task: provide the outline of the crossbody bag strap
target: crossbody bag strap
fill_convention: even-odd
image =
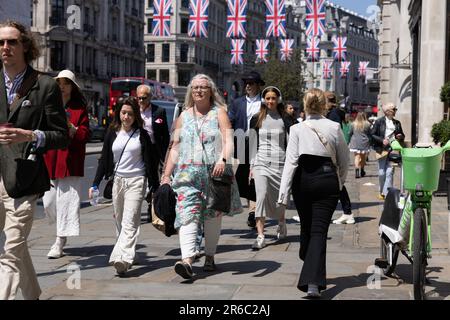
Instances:
[[[308,127],[314,132],[315,132],[321,142],[330,154],[330,156],[334,165],[335,165],[337,169],[337,164],[335,152],[332,150],[330,145],[327,140],[325,136],[318,131],[309,121],[304,121],[303,123]]]
[[[34,85],[38,79],[40,75],[39,71],[33,70],[29,76],[23,81],[13,101],[9,107],[9,114],[13,113],[18,107],[19,101],[23,96],[25,96]]]
[[[209,160],[207,154],[206,149],[200,135],[200,127],[199,129],[196,113],[196,109],[194,105],[193,109],[193,113],[195,125],[197,135],[202,146],[203,152],[205,156],[206,160],[206,163],[209,164]]]
[[[115,167],[115,169],[111,178],[112,179],[113,179],[116,173],[122,157],[128,143],[131,139],[132,137],[138,129],[135,129],[128,139],[121,153],[118,161]]]

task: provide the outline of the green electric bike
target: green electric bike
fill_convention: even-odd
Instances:
[[[425,286],[426,282],[425,271],[427,264],[427,259],[431,258],[431,211],[432,193],[437,190],[438,186],[442,155],[450,148],[450,141],[446,143],[444,147],[432,148],[404,148],[395,140],[391,145],[392,150],[400,153],[402,170],[400,190],[392,188],[386,197],[379,225],[379,232],[381,243],[380,250],[381,258],[375,259],[375,265],[383,269],[384,273],[389,276],[394,272],[398,256],[400,251],[410,261],[413,267],[414,300],[425,300]]]

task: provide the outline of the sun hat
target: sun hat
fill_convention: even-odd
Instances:
[[[70,80],[81,90],[81,88],[76,81],[76,79],[75,75],[72,71],[68,70],[61,70],[58,75],[54,79],[56,80],[62,78],[66,78]]]

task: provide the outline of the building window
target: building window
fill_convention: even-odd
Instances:
[[[188,44],[182,43],[180,46],[180,62],[188,62],[188,58],[189,46]]]
[[[156,70],[152,69],[147,69],[147,71],[146,78],[152,80],[156,80]]]
[[[168,44],[164,43],[163,45],[162,43],[162,62],[169,62],[170,60],[170,44]]]
[[[152,22],[153,21],[152,18],[148,18],[147,21],[147,32],[148,34],[152,34],[153,29]]]
[[[169,70],[167,69],[163,69],[161,70],[160,71],[160,77],[159,81],[162,82],[170,83],[169,82]]]
[[[186,70],[179,70],[178,73],[178,85],[181,86],[188,86],[190,81],[190,71]]]
[[[181,3],[182,8],[188,8],[189,10],[189,0],[182,0]]]
[[[62,70],[66,68],[66,43],[62,41],[52,41],[51,44],[50,59],[51,57],[51,68],[56,71],[57,70]]]
[[[79,62],[80,62],[79,59],[80,45],[76,44],[74,46],[74,60],[75,72],[80,72],[81,70]]]
[[[146,61],[149,62],[154,62],[155,60],[155,45],[153,44],[147,44],[147,50]]]
[[[183,34],[187,34],[188,32],[189,18],[187,17],[183,17],[182,16],[181,21],[180,25],[181,23],[180,32]]]
[[[50,18],[50,25],[54,26],[57,25],[64,25],[65,6],[64,1],[65,0],[52,0],[52,10]]]
[[[89,26],[90,18],[90,9],[87,7],[84,8],[85,17],[84,15],[84,20],[83,31],[86,32],[90,32],[90,24]]]

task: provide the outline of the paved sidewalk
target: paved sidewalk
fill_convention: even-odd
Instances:
[[[267,222],[267,234],[268,246],[261,251],[251,251],[251,245],[257,235],[246,226],[247,213],[230,218],[224,218],[222,234],[216,256],[217,272],[207,273],[202,271],[204,257],[193,265],[195,276],[193,283],[187,283],[173,272],[173,266],[180,258],[178,236],[166,237],[143,219],[137,248],[140,264],[133,267],[124,278],[117,277],[114,268],[108,265],[108,259],[115,241],[115,229],[110,205],[106,204],[82,209],[81,222],[81,237],[69,238],[63,259],[50,260],[45,256],[54,241],[55,225],[49,226],[45,218],[35,221],[29,240],[30,251],[43,291],[41,299],[196,299],[298,300],[305,296],[296,287],[302,263],[298,258],[299,240],[299,224],[291,218],[297,213],[293,210],[287,210],[288,236],[285,241],[276,242],[276,221]],[[353,203],[356,225],[330,225],[327,255],[327,269],[328,289],[323,294],[323,299],[412,299],[412,267],[404,257],[400,255],[397,270],[398,278],[381,277],[381,288],[372,290],[367,287],[367,281],[372,274],[370,267],[379,253],[378,222],[383,203],[376,200],[378,179],[376,162],[372,160],[366,168],[368,177],[355,180],[353,166],[349,170],[349,178],[346,185]],[[446,197],[433,199],[433,258],[429,261],[428,276],[431,282],[427,289],[429,299],[450,299],[450,260],[447,237],[448,217]],[[80,288],[76,289],[75,273],[69,273],[77,264],[80,269]],[[343,212],[338,208],[333,217],[338,218]]]

